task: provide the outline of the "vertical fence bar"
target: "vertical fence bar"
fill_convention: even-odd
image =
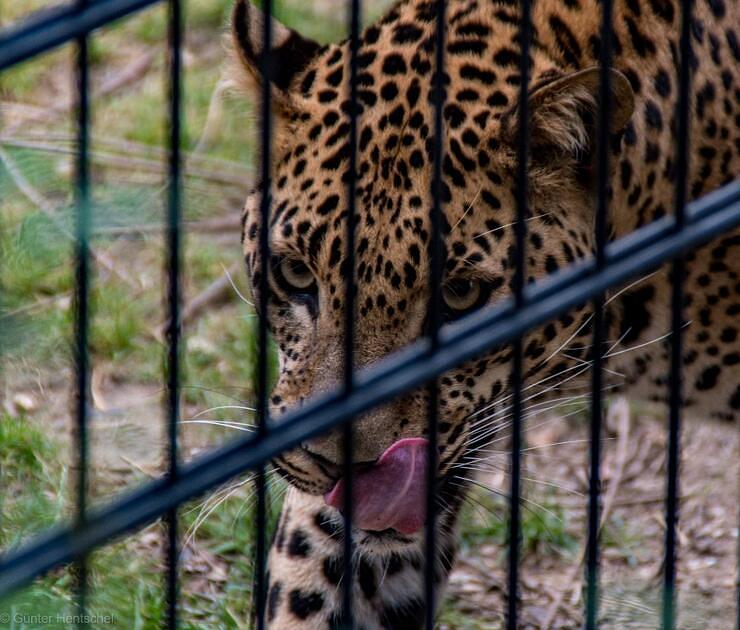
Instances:
[[[528,198],[529,114],[528,94],[531,27],[531,0],[522,0],[519,32],[520,46],[519,68],[520,76],[520,90],[518,106],[518,123],[516,184],[515,269],[512,286],[517,310],[524,306],[526,221]],[[509,550],[507,604],[507,628],[514,630],[518,627],[518,570],[520,550],[521,453],[522,447],[522,383],[523,371],[522,338],[518,337],[513,344],[513,356],[511,380],[514,389],[512,399],[512,421],[510,510],[508,538]]]
[[[86,521],[88,480],[88,397],[90,373],[88,343],[89,333],[90,249],[90,181],[89,158],[89,133],[90,117],[88,39],[86,34],[77,38],[76,62],[77,98],[77,137],[76,194],[77,217],[75,251],[76,278],[75,291],[75,315],[74,319],[75,335],[76,385],[76,426],[75,445],[77,457],[76,521],[80,525]],[[81,556],[75,565],[77,613],[81,619],[86,615],[88,588],[88,556]],[[87,0],[79,0],[78,4],[81,9],[87,4]],[[79,626],[87,625],[80,622]]]
[[[357,148],[358,108],[357,79],[358,66],[357,59],[359,43],[360,15],[360,0],[351,0],[349,15],[349,99],[350,107],[349,148],[347,191],[347,253],[344,272],[346,281],[345,290],[345,309],[344,386],[346,396],[352,393],[354,381],[355,309],[355,250]],[[354,571],[353,564],[352,518],[353,504],[353,429],[351,421],[343,425],[344,534],[343,597],[343,622],[346,628],[354,628],[352,604],[353,580]]]
[[[430,216],[430,235],[428,252],[430,264],[429,274],[430,292],[427,312],[428,328],[431,342],[430,351],[435,353],[439,344],[439,330],[441,323],[441,294],[443,261],[441,189],[444,142],[443,110],[445,98],[445,34],[446,0],[436,0],[435,58],[433,82],[434,104],[434,129],[433,168],[431,190],[432,202]],[[428,384],[428,455],[425,544],[425,580],[424,587],[426,607],[425,623],[428,630],[434,629],[436,556],[436,486],[438,451],[438,384],[436,379]]]
[[[662,627],[669,630],[675,626],[676,612],[676,530],[678,518],[678,509],[681,407],[682,403],[682,336],[683,280],[685,272],[685,262],[682,256],[674,260],[671,273],[672,294],[671,299],[671,344],[669,382],[669,427],[666,499],[666,524],[663,593]],[[681,0],[681,16],[680,55],[678,73],[679,85],[675,134],[677,138],[675,203],[676,231],[684,230],[687,181],[689,170],[689,97],[692,52],[690,33],[691,28],[692,0]]]
[[[591,380],[590,464],[586,562],[585,627],[589,630],[596,629],[598,621],[599,553],[599,539],[601,506],[600,501],[601,481],[600,472],[603,413],[602,386],[602,360],[604,295],[599,295],[593,301],[593,332]],[[600,78],[599,93],[599,110],[596,137],[597,183],[597,196],[594,229],[594,245],[597,268],[602,269],[605,263],[605,248],[607,240],[608,215],[609,156],[611,97],[612,32],[613,0],[602,0],[601,45],[599,51]]]
[[[167,370],[166,377],[167,395],[168,437],[167,460],[169,479],[174,480],[178,473],[178,434],[180,391],[181,290],[180,286],[181,254],[181,153],[180,146],[181,124],[181,81],[182,13],[180,0],[169,0],[168,45],[169,55],[168,174],[167,217],[167,264],[168,293]],[[177,625],[178,581],[178,518],[176,509],[172,509],[165,514],[166,534],[165,561],[167,569],[166,580],[166,627],[174,629]]]
[[[267,434],[269,417],[268,396],[268,321],[270,253],[269,228],[271,197],[271,134],[272,130],[271,107],[271,80],[272,16],[272,0],[264,0],[262,7],[264,16],[263,23],[261,59],[260,59],[262,82],[261,107],[261,135],[260,139],[261,155],[261,187],[259,245],[260,267],[261,271],[259,281],[259,308],[257,391],[258,436],[263,437]],[[255,524],[256,528],[255,594],[257,630],[265,629],[265,617],[266,587],[265,581],[266,555],[267,495],[265,466],[261,465],[256,472],[257,503]]]

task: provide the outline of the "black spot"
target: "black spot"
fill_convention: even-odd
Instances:
[[[636,94],[640,92],[642,87],[641,83],[640,78],[637,72],[631,68],[626,67],[622,70],[624,74],[628,80],[632,89]]]
[[[364,44],[374,44],[378,39],[380,34],[380,30],[377,26],[373,25],[366,30],[364,36]]]
[[[655,14],[669,24],[673,23],[674,15],[674,9],[671,0],[649,0],[652,9]]]
[[[470,64],[464,64],[460,70],[460,77],[464,79],[477,81],[489,85],[495,81],[495,73],[482,69]]]
[[[483,38],[489,35],[490,29],[486,26],[478,22],[467,22],[458,26],[455,30],[457,34],[465,36],[475,36]]]
[[[357,63],[359,68],[365,68],[371,64],[375,60],[376,56],[376,51],[370,50],[357,55]]]
[[[407,71],[406,64],[403,57],[398,54],[389,54],[383,61],[382,71],[386,74],[391,75],[402,74]]]
[[[393,100],[398,94],[398,89],[397,85],[393,82],[386,82],[381,88],[380,92],[381,96],[384,100],[389,101]]]
[[[508,105],[508,98],[502,91],[496,90],[487,98],[486,102],[489,106],[493,107],[497,107],[504,106]]]
[[[415,598],[410,600],[396,604],[384,609],[381,614],[381,622],[384,628],[395,630],[420,627],[425,617],[424,612],[425,609],[423,600]]]
[[[339,86],[343,77],[343,67],[341,66],[335,70],[330,73],[326,78],[327,83],[335,87]]]
[[[740,61],[740,44],[734,31],[727,28],[725,35],[729,46],[734,57],[735,61]]]
[[[305,533],[299,528],[292,533],[288,546],[288,555],[294,557],[305,557],[311,552],[311,546]]]
[[[645,106],[645,119],[648,126],[657,130],[662,130],[662,117],[659,109],[653,101],[648,100]]]
[[[665,98],[669,96],[671,91],[671,84],[669,75],[663,70],[661,70],[655,75],[654,82],[655,88],[658,93],[661,97]]]
[[[321,103],[326,103],[334,101],[338,95],[336,91],[328,89],[320,91],[318,96]]]
[[[337,556],[327,556],[323,562],[323,573],[329,583],[333,585],[338,585],[343,574],[343,561],[341,557]]]
[[[622,342],[625,344],[636,341],[641,335],[644,330],[649,327],[652,320],[650,312],[650,304],[655,294],[654,287],[648,286],[623,294],[620,299],[622,305],[623,315],[621,328]]]
[[[343,532],[341,526],[337,524],[327,512],[320,510],[314,517],[314,523],[321,531],[329,537],[339,540],[343,537]]]
[[[494,60],[497,64],[505,67],[508,66],[517,66],[519,63],[519,54],[518,52],[508,48],[501,48],[494,56]]]
[[[444,116],[445,118],[453,129],[458,127],[463,124],[466,118],[466,114],[455,104],[447,104],[444,109]]]
[[[412,167],[418,169],[424,167],[424,160],[422,152],[417,149],[411,153],[409,158],[409,162]]]
[[[304,95],[308,94],[312,86],[316,76],[316,70],[309,70],[304,77],[301,82],[301,90]]]
[[[279,582],[275,582],[269,589],[268,599],[267,616],[268,621],[273,621],[280,603],[280,597],[282,589],[282,584]]]
[[[696,382],[695,387],[700,391],[705,391],[714,388],[717,382],[717,379],[720,373],[720,367],[716,365],[712,365],[704,370]]]
[[[724,343],[730,343],[734,342],[737,336],[737,332],[735,328],[727,327],[722,330],[720,338]]]
[[[654,43],[648,38],[646,38],[638,28],[636,23],[630,17],[626,17],[625,21],[627,25],[629,35],[634,49],[641,57],[645,57],[649,54],[655,54],[656,51]]]
[[[464,102],[474,102],[479,99],[479,95],[477,91],[470,89],[465,89],[459,91],[456,95],[456,100]]]
[[[323,607],[324,601],[322,594],[316,592],[306,593],[296,589],[290,592],[289,604],[291,612],[301,619],[305,619],[319,611]]]
[[[328,214],[337,208],[339,200],[339,196],[335,194],[328,197],[318,206],[317,210],[318,214],[323,215]]]
[[[393,43],[400,44],[414,43],[420,39],[423,33],[423,31],[415,25],[410,23],[400,23],[395,26],[392,39]]]
[[[374,568],[365,560],[361,558],[359,566],[359,583],[364,594],[367,599],[371,599],[377,591],[377,583]]]
[[[711,9],[713,14],[718,18],[723,18],[726,12],[726,8],[724,0],[708,0],[708,3]]]
[[[448,43],[447,49],[450,54],[473,54],[479,56],[486,50],[487,46],[486,42],[481,40],[459,40]]]
[[[554,15],[551,15],[549,21],[550,27],[555,35],[557,41],[562,49],[564,60],[570,65],[578,67],[582,53],[580,46],[577,39],[571,30],[561,19]]]
[[[623,190],[627,190],[629,188],[631,181],[632,170],[631,165],[628,160],[622,160],[620,163],[620,177],[621,185]]]

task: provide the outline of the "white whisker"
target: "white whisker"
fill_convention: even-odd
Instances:
[[[639,349],[660,341],[667,338],[671,336],[672,332],[669,332],[656,338],[637,345],[633,346],[605,355],[608,359],[609,358],[616,356]],[[690,321],[685,322],[682,328],[686,327],[692,323],[691,319]]]
[[[452,233],[464,219],[476,202],[482,190],[482,185],[476,193],[473,199],[463,214],[458,220],[451,228]]]
[[[225,409],[237,409],[244,410],[252,412],[256,412],[256,409],[252,407],[240,405],[220,405],[206,409],[196,414],[192,417],[197,418],[203,415],[212,411],[220,410]]]
[[[202,420],[184,420],[180,421],[180,424],[200,424],[218,426],[218,427],[227,428],[248,432],[254,431],[255,425],[251,424],[226,421],[200,419]]]
[[[518,222],[512,222],[507,224],[501,225],[493,229],[478,234],[475,238],[497,232],[506,228],[514,226]],[[552,212],[548,212],[525,219],[527,222],[539,219],[545,216],[553,214]]]
[[[243,296],[234,282],[232,277],[228,269],[223,265],[221,265],[229,282],[233,289],[241,300],[248,305],[254,308],[255,304]]]

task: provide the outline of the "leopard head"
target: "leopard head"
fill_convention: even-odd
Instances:
[[[276,418],[314,395],[338,386],[342,375],[345,311],[347,202],[350,113],[348,42],[322,46],[275,22],[269,77],[260,72],[262,15],[245,0],[239,0],[233,14],[233,40],[239,81],[254,89],[268,81],[272,92],[273,130],[269,269],[262,269],[259,253],[260,203],[266,185],[258,185],[245,204],[243,242],[247,268],[256,295],[261,274],[269,275],[268,324],[279,351],[279,377],[271,396],[271,412]],[[358,52],[358,133],[356,187],[357,228],[355,240],[356,322],[355,366],[361,370],[423,336],[427,330],[430,222],[434,116],[434,4],[414,0],[397,5],[384,19],[363,31]],[[516,26],[493,19],[485,9],[472,9],[462,16],[449,16],[445,73],[444,148],[441,189],[444,266],[442,297],[444,322],[452,322],[511,293],[514,259],[515,186],[519,80]],[[594,126],[599,81],[597,69],[566,72],[535,48],[529,97],[531,144],[527,252],[528,281],[555,272],[563,265],[591,253],[594,215]],[[448,482],[473,443],[507,425],[511,349],[502,346],[439,377],[439,478]],[[365,493],[391,493],[395,470],[415,483],[427,424],[428,389],[422,387],[355,419],[353,460],[375,487]],[[342,435],[336,431],[306,442],[275,460],[276,467],[300,490],[330,497],[341,473]],[[530,382],[553,378],[579,364],[576,350],[565,359],[556,352],[572,335],[588,335],[588,310],[579,308],[529,335],[524,342],[525,373]],[[614,70],[611,130],[614,146],[633,109],[632,91],[625,77]],[[367,529],[394,527],[392,518],[367,519]],[[396,527],[411,532],[421,525]]]

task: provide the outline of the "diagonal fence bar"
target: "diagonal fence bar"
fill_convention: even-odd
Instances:
[[[346,421],[358,414],[427,382],[436,375],[502,344],[615,286],[652,269],[686,251],[704,244],[719,234],[740,226],[740,182],[734,182],[686,206],[685,228],[677,232],[674,218],[667,216],[606,246],[604,267],[598,271],[593,260],[581,261],[525,288],[525,307],[517,311],[510,300],[470,315],[459,322],[442,328],[436,354],[429,354],[429,340],[422,340],[357,374],[352,394],[346,397],[341,391],[313,399],[300,409],[287,415],[282,422],[264,435],[241,438],[190,463],[182,464],[176,481],[161,479],[150,482],[102,507],[89,511],[85,523],[77,527],[59,527],[39,536],[21,548],[0,556],[0,598],[38,576],[118,537],[152,522],[167,510],[195,497],[250,469],[254,469],[279,453]]]
[[[164,0],[88,0],[83,2],[70,3],[37,11],[28,18],[5,29],[0,29],[0,71],[89,33],[94,30],[149,6],[158,4]]]

